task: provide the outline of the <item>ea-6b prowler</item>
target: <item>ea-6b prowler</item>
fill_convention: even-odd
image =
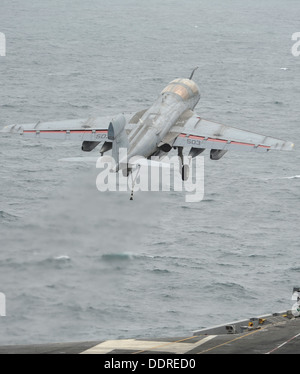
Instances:
[[[206,120],[193,111],[200,99],[199,87],[192,79],[196,67],[188,79],[184,78],[175,79],[166,86],[151,107],[130,115],[121,114],[112,119],[108,117],[100,117],[84,119],[47,122],[39,122],[35,124],[22,124],[5,126],[4,132],[20,133],[23,137],[39,139],[75,140],[82,141],[82,150],[90,152],[101,143],[100,155],[110,150],[117,164],[115,171],[122,170],[127,177],[132,169],[130,161],[133,157],[138,156],[148,159],[155,155],[161,158],[169,152],[172,148],[177,150],[181,162],[180,167],[182,179],[186,180],[188,172],[188,165],[183,165],[183,149],[187,148],[189,156],[193,158],[199,155],[206,149],[210,149],[210,159],[218,160],[229,150],[237,151],[266,152],[272,150],[283,150],[290,151],[295,147],[293,143],[224,125]],[[122,148],[128,149],[126,159],[119,159],[119,151]]]

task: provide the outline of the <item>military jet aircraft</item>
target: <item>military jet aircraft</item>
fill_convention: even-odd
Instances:
[[[137,155],[149,159],[153,156],[163,157],[172,149],[176,149],[181,162],[180,166],[182,179],[186,180],[188,173],[188,166],[183,163],[183,150],[187,149],[188,155],[192,158],[196,157],[206,149],[210,150],[210,160],[218,160],[228,151],[267,152],[271,150],[284,150],[289,151],[293,149],[294,143],[224,125],[203,119],[200,115],[193,111],[200,99],[199,86],[192,80],[196,67],[188,78],[181,78],[171,81],[162,91],[151,107],[130,115],[120,114],[114,118],[108,117],[98,117],[94,118],[48,122],[38,122],[34,124],[20,124],[7,126],[1,131],[5,132],[18,133],[23,137],[37,139],[77,140],[82,142],[82,150],[87,152],[91,151],[100,144],[100,151],[101,155],[111,150],[117,166],[114,171],[122,170],[128,177],[131,171],[130,159]],[[127,149],[126,159],[119,159],[119,151],[121,147]]]

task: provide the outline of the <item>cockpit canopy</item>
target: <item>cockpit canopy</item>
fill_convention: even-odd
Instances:
[[[166,93],[174,93],[178,95],[185,101],[189,100],[193,98],[197,98],[197,103],[200,97],[199,90],[199,89],[196,83],[193,81],[189,79],[181,78],[179,78],[174,80],[168,84],[161,93],[163,94]]]

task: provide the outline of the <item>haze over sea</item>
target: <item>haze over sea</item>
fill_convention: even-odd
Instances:
[[[129,201],[129,193],[101,193],[96,188],[97,169],[92,165],[62,162],[61,158],[82,156],[80,143],[24,140],[17,136],[0,135],[0,291],[6,295],[6,317],[0,317],[0,344],[17,344],[146,337],[187,336],[195,329],[292,308],[292,288],[300,285],[299,213],[300,209],[300,58],[292,55],[292,34],[299,31],[300,4],[298,0],[211,1],[103,0],[86,1],[72,0],[2,0],[0,10],[0,31],[6,35],[6,57],[0,57],[0,127],[10,124],[111,115],[136,111],[149,107],[169,81],[179,77],[188,77],[195,66],[200,66],[194,76],[202,95],[195,111],[204,118],[295,142],[295,152],[243,153],[228,153],[219,161],[211,161],[205,151],[205,199],[198,203],[187,203],[182,192],[136,193],[134,201]],[[97,147],[89,156],[99,155]]]

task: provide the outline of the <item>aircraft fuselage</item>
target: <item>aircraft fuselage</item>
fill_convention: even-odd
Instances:
[[[195,82],[189,79],[177,79],[169,83],[169,84],[161,93],[161,94],[153,104],[141,117],[136,125],[128,136],[129,145],[128,152],[128,159],[134,156],[142,156],[146,158],[154,154],[162,140],[168,133],[173,125],[174,125],[182,114],[188,109],[193,110],[200,98],[199,89]]]

